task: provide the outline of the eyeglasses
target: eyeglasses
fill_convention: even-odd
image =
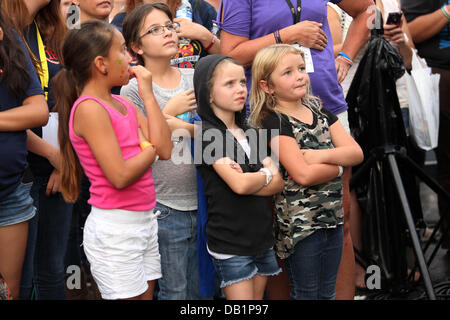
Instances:
[[[151,34],[154,36],[162,35],[164,32],[164,28],[171,32],[178,32],[180,28],[180,24],[175,22],[173,22],[173,23],[162,26],[164,25],[161,25],[155,26],[150,29],[139,38],[141,38],[149,34]]]

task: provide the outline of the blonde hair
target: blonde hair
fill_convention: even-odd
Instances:
[[[252,84],[250,98],[250,105],[251,113],[249,117],[249,124],[254,127],[261,128],[262,126],[262,122],[269,112],[275,112],[279,117],[281,112],[277,107],[276,97],[264,91],[260,86],[260,81],[262,80],[266,81],[268,85],[272,85],[271,76],[281,59],[288,54],[299,54],[304,60],[304,56],[303,52],[292,46],[287,44],[277,44],[261,49],[257,54],[252,65]],[[313,112],[321,110],[322,104],[320,98],[312,95],[310,83],[308,83],[306,95],[301,100],[302,104],[310,108]]]

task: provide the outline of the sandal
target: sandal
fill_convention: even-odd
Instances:
[[[12,300],[12,297],[9,289],[4,279],[0,277],[0,300]]]

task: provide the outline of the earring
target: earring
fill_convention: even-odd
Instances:
[[[108,74],[108,72],[105,68],[105,72],[104,70],[103,74],[105,76],[109,75]]]

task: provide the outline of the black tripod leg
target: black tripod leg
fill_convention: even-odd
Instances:
[[[436,300],[435,294],[430,277],[425,260],[421,247],[418,236],[416,232],[414,223],[405,190],[404,189],[400,174],[394,154],[389,154],[388,159],[389,165],[394,178],[396,189],[397,189],[402,206],[414,248],[424,282],[428,296],[430,300]]]
[[[440,185],[439,185],[437,181],[429,176],[425,171],[410,158],[406,155],[399,153],[398,152],[397,156],[400,156],[400,159],[403,160],[406,165],[412,170],[414,174],[418,177],[426,184],[437,194],[445,198],[448,203],[450,203],[450,194]]]

